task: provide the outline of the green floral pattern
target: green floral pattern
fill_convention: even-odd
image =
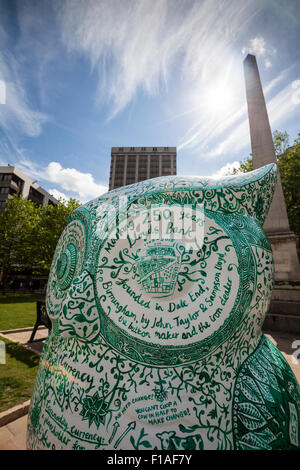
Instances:
[[[27,442],[28,449],[164,449],[168,450],[217,449],[299,449],[299,389],[290,368],[275,347],[262,335],[261,328],[271,298],[274,270],[271,246],[261,227],[269,209],[276,181],[276,165],[269,165],[248,174],[221,179],[169,177],[158,178],[109,192],[74,211],[56,249],[47,288],[47,309],[53,323],[52,332],[44,347],[29,411]],[[190,235],[193,226],[199,229],[195,245],[191,248],[184,240],[153,236],[155,225],[152,221],[141,237],[129,231],[141,214],[147,221],[153,208],[172,208],[186,220],[181,236]],[[167,232],[180,232],[179,224],[166,220]],[[192,212],[183,212],[187,206]]]

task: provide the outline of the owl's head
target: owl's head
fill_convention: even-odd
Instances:
[[[123,355],[138,362],[160,366],[178,365],[198,359],[208,354],[226,340],[243,322],[258,295],[264,301],[269,298],[273,277],[273,268],[271,247],[262,227],[270,206],[276,183],[277,168],[274,163],[249,173],[216,179],[204,177],[160,177],[111,191],[75,210],[71,215],[57,246],[53,260],[47,288],[47,311],[53,322],[53,334],[96,344],[103,340]]]

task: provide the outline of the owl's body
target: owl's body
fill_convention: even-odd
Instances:
[[[231,177],[218,181],[206,178],[161,177],[112,191],[74,211],[56,249],[48,284],[47,309],[53,323],[52,332],[44,349],[31,403],[27,440],[29,449],[150,449],[188,450],[201,449],[295,449],[299,447],[299,388],[294,376],[282,355],[262,333],[261,328],[270,300],[273,283],[273,262],[271,246],[261,227],[268,211],[276,181],[276,165],[269,165],[246,175]]]

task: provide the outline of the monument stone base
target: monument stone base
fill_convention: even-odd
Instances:
[[[290,333],[300,335],[300,285],[291,285],[287,283],[282,284],[275,284],[269,309],[263,327],[263,331],[275,331],[285,333]]]
[[[272,246],[275,265],[275,283],[280,282],[287,282],[293,284],[300,282],[300,269],[297,250],[297,238],[295,234],[291,232],[285,232],[267,233],[267,234]]]
[[[292,333],[300,335],[300,269],[297,250],[297,236],[292,232],[281,232],[276,233],[269,233],[267,234],[272,246],[275,264],[275,284],[272,296],[270,307],[264,323],[264,330]]]

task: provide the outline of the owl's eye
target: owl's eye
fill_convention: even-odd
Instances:
[[[77,252],[76,248],[73,244],[69,244],[60,255],[57,261],[55,270],[58,284],[62,290],[67,289],[70,285],[74,276],[76,270],[77,260]]]
[[[58,242],[54,256],[49,276],[46,300],[47,309],[49,316],[53,319],[59,316],[61,309],[61,305],[74,279],[82,272],[86,248],[86,229],[84,224],[80,220],[76,219],[69,223],[63,232]]]

